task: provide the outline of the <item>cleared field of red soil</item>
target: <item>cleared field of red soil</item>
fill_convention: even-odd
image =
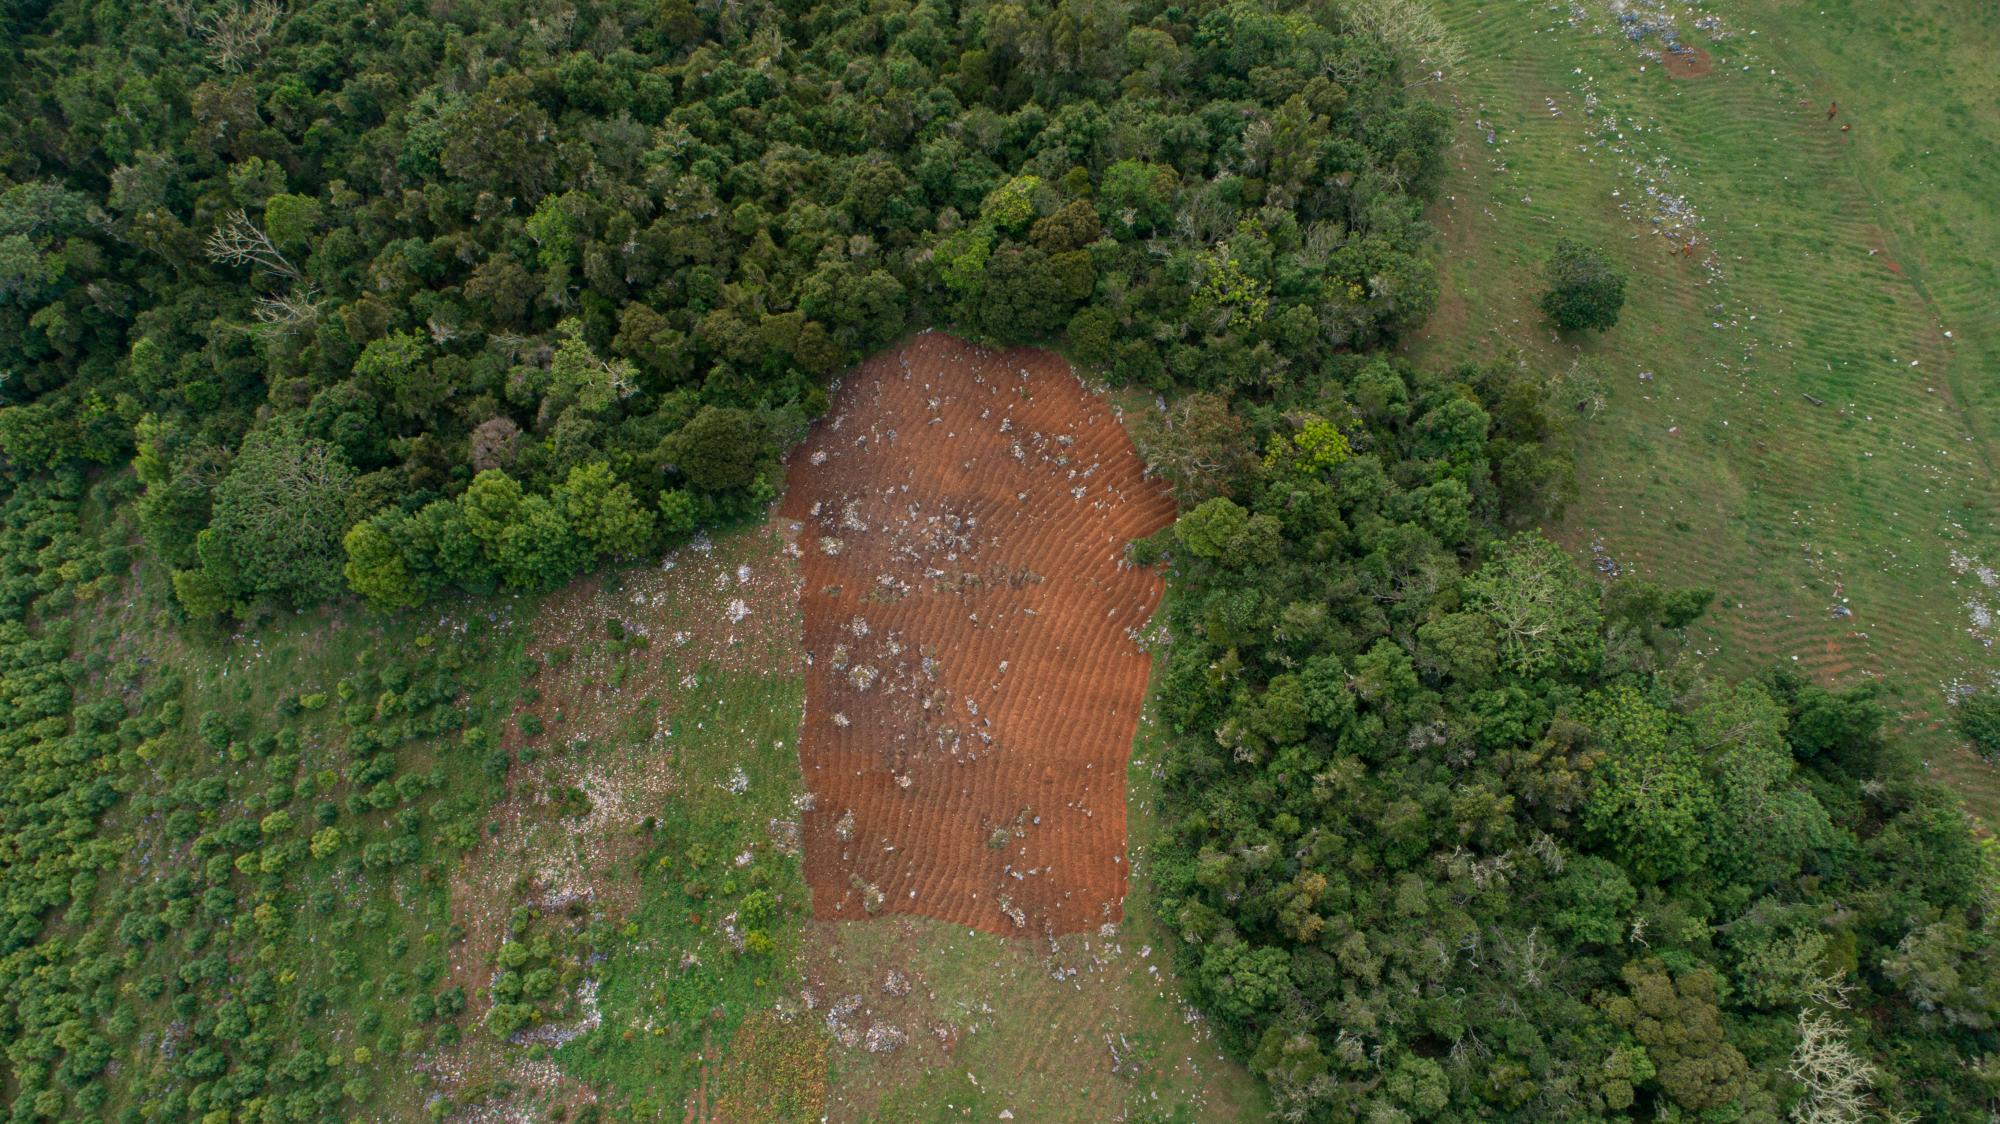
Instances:
[[[1163,591],[1159,577],[1123,563],[1124,545],[1171,522],[1173,502],[1151,481],[1109,406],[1087,392],[1058,355],[1033,350],[992,351],[928,332],[866,362],[843,380],[829,414],[792,456],[784,514],[799,522],[807,671],[800,759],[812,806],[804,818],[805,871],[817,916],[841,920],[909,912],[1003,933],[1067,933],[1119,920],[1127,881],[1124,774],[1145,690],[1149,662],[1135,642]]]

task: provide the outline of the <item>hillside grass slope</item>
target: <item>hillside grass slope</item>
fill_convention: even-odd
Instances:
[[[1460,115],[1448,176],[1431,216],[1440,228],[1441,309],[1408,350],[1420,364],[1514,353],[1553,379],[1579,374],[1604,386],[1607,406],[1579,441],[1580,498],[1556,530],[1575,554],[1672,584],[1710,585],[1720,593],[1699,642],[1721,671],[1743,672],[1783,661],[1835,682],[1881,681],[1909,736],[1985,820],[2000,812],[2000,778],[1963,748],[1948,722],[1953,695],[1992,674],[1991,588],[1978,575],[1995,554],[1993,424],[2000,414],[2000,305],[1992,299],[2000,244],[2000,207],[1991,191],[2000,127],[1979,48],[2000,36],[2000,12],[1969,3],[1696,5],[1672,9],[1672,31],[1708,57],[1704,76],[1669,77],[1653,7],[1633,4],[1634,22],[1622,23],[1605,7],[1447,0],[1436,7],[1466,48],[1467,63],[1446,88]],[[1554,338],[1535,306],[1542,261],[1563,234],[1599,243],[1633,276],[1622,327],[1582,341]]]

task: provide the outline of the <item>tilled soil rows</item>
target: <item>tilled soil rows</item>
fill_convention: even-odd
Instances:
[[[802,819],[806,874],[817,916],[839,919],[909,912],[1003,933],[1067,933],[1118,921],[1127,882],[1124,774],[1150,666],[1137,641],[1163,590],[1159,577],[1123,562],[1125,543],[1168,525],[1175,512],[1169,496],[1150,480],[1110,406],[1088,392],[1058,355],[1034,350],[992,351],[928,332],[865,363],[843,379],[830,412],[792,455],[784,514],[801,523],[807,714],[799,750],[810,806]]]

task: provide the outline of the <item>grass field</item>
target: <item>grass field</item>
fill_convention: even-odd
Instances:
[[[526,642],[535,666],[514,717],[508,797],[491,811],[486,841],[454,873],[452,914],[468,935],[453,967],[481,976],[495,957],[507,918],[519,907],[582,920],[596,929],[588,966],[554,1019],[503,1046],[482,1028],[443,1063],[461,1103],[488,1105],[492,1117],[556,1118],[593,1100],[609,1119],[818,1119],[824,1100],[824,1037],[782,1001],[787,977],[805,939],[806,895],[796,846],[781,826],[797,816],[796,736],[803,707],[795,578],[784,535],[770,523],[685,547],[657,564],[604,573],[552,594],[537,607]]]
[[[1441,308],[1409,351],[1427,364],[1514,354],[1554,379],[1585,363],[1608,387],[1607,409],[1580,427],[1579,500],[1556,532],[1586,564],[1603,557],[1651,579],[1714,587],[1721,596],[1699,629],[1701,651],[1723,670],[1745,672],[1784,659],[1832,682],[1881,681],[1905,731],[1984,819],[2000,814],[2000,776],[1966,752],[1948,726],[1950,693],[1992,676],[1989,563],[1996,558],[1993,428],[2000,411],[2000,303],[1993,298],[2000,237],[1993,71],[1977,53],[2000,33],[2000,12],[1968,2],[1621,5],[1637,22],[1621,22],[1607,4],[1444,0],[1436,6],[1467,49],[1466,67],[1440,90],[1460,116],[1450,175],[1432,217],[1441,230]],[[1632,277],[1623,322],[1602,338],[1556,340],[1534,306],[1541,262],[1562,234],[1602,245]],[[1707,57],[1668,76],[1659,25],[1670,19],[1674,33]]]

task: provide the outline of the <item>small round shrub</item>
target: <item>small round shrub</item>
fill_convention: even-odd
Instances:
[[[1540,299],[1540,306],[1559,330],[1567,332],[1586,330],[1604,331],[1616,325],[1625,300],[1625,277],[1614,269],[1606,257],[1596,248],[1574,240],[1565,239],[1558,242],[1547,268],[1550,287]]]

